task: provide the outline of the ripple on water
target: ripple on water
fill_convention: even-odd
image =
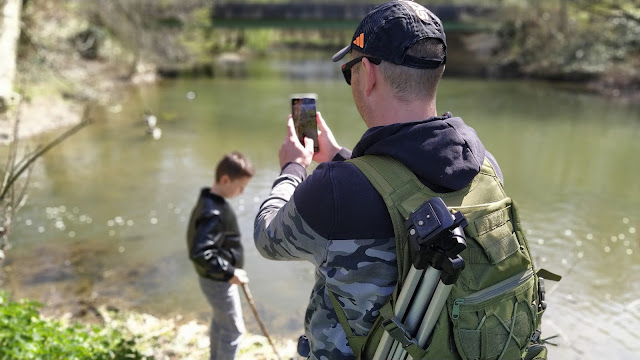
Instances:
[[[572,230],[548,228],[530,233],[532,249],[537,258],[539,265],[563,275],[563,280],[558,283],[547,284],[547,299],[549,306],[543,320],[549,330],[542,336],[560,335],[560,347],[550,349],[551,357],[565,359],[623,359],[640,358],[640,344],[638,333],[640,326],[640,244],[634,227],[627,225],[636,221],[628,218],[620,224],[585,224]]]

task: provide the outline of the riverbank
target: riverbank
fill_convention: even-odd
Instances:
[[[68,325],[81,324],[87,327],[98,326],[114,330],[123,335],[124,339],[135,339],[135,347],[139,352],[156,360],[205,360],[209,358],[209,324],[197,319],[176,315],[156,316],[152,314],[130,310],[131,304],[120,303],[117,297],[104,301],[97,300],[90,297],[78,297],[70,302],[68,298],[56,300],[55,291],[40,289],[39,291],[49,295],[47,300],[38,300],[43,302],[39,312],[42,318],[61,322]],[[237,360],[289,360],[298,359],[296,342],[292,339],[287,339],[270,336],[273,346],[265,335],[253,333],[249,330],[242,336]],[[0,274],[0,289],[4,291],[11,288],[11,284],[4,284],[5,271],[11,272],[11,266],[7,266]],[[244,317],[248,329],[256,328],[252,312],[245,311]],[[43,297],[34,295],[23,299],[31,300]],[[68,287],[63,284],[56,284],[53,288]],[[11,297],[16,302],[23,297]],[[67,289],[66,291],[77,291],[77,289]]]
[[[186,321],[180,317],[164,319],[150,315],[110,309],[102,306],[93,310],[95,316],[99,318],[105,326],[116,329],[137,339],[138,349],[147,356],[152,356],[157,360],[203,360],[208,359],[209,347],[208,325],[200,323],[194,320]],[[275,351],[265,336],[248,333],[242,337],[237,360],[288,360],[301,358],[296,353],[296,344],[293,340],[273,339],[276,350]]]
[[[180,315],[172,317],[159,317],[146,313],[141,313],[105,305],[94,306],[84,301],[84,307],[77,310],[75,315],[71,313],[58,314],[49,316],[64,323],[79,323],[89,326],[96,324],[116,330],[128,337],[136,340],[136,349],[145,355],[157,360],[205,360],[209,358],[209,325],[194,319],[188,320]],[[270,339],[263,335],[247,332],[242,337],[236,360],[288,360],[301,359],[297,354],[297,343],[292,339],[275,338],[269,334]],[[251,318],[252,313],[245,313],[245,322],[250,323],[256,322]]]
[[[87,326],[99,325],[114,329],[136,340],[139,351],[158,360],[208,360],[209,338],[208,332],[210,311],[208,306],[188,312],[166,311],[162,313],[153,313],[138,306],[136,286],[122,284],[127,281],[137,281],[145,273],[160,273],[161,264],[135,263],[124,263],[114,267],[104,260],[113,249],[108,242],[98,244],[82,241],[68,247],[42,243],[30,252],[9,251],[5,260],[0,263],[0,290],[9,292],[13,301],[21,299],[35,300],[42,303],[39,313],[46,318],[61,320],[65,323],[79,323]],[[242,299],[244,318],[247,332],[240,342],[238,360],[279,360],[267,338],[262,333],[252,312],[244,298]],[[297,345],[293,337],[279,337],[269,334],[282,360],[297,359],[296,351]],[[32,253],[47,254],[48,259],[65,259],[60,261],[44,261]],[[278,324],[266,322],[267,331],[275,331]],[[258,311],[261,312],[260,303],[258,298]],[[262,317],[269,318],[263,312]]]
[[[194,321],[185,322],[180,318],[160,319],[150,315],[120,310],[103,306],[93,309],[86,315],[92,318],[81,322],[70,314],[54,317],[46,316],[39,311],[41,305],[28,299],[12,300],[5,291],[0,291],[0,309],[2,329],[0,333],[0,355],[4,360],[8,356],[12,359],[40,358],[43,354],[50,358],[61,359],[65,358],[84,359],[129,358],[155,360],[205,360],[209,358],[209,339],[207,326]],[[272,338],[246,333],[241,338],[236,359],[245,360],[253,359],[270,360],[296,360],[295,345],[292,340],[285,343],[274,342]]]

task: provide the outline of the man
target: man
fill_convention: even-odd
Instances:
[[[319,132],[319,152],[313,154],[313,141],[306,138],[303,145],[297,139],[291,117],[288,121],[288,133],[279,151],[281,173],[274,183],[271,194],[262,205],[255,221],[254,239],[259,252],[267,258],[278,260],[306,260],[316,265],[316,280],[305,317],[305,331],[310,343],[310,359],[354,359],[344,331],[339,323],[328,294],[329,289],[343,305],[354,335],[366,335],[379,314],[379,310],[393,291],[397,278],[394,232],[388,211],[382,198],[363,174],[352,164],[343,160],[369,154],[386,155],[397,159],[415,173],[424,184],[435,192],[451,192],[465,188],[479,172],[485,156],[490,158],[497,171],[497,164],[485,149],[474,130],[449,113],[438,117],[436,109],[436,90],[446,62],[446,39],[440,20],[426,8],[409,1],[397,0],[378,6],[363,19],[354,34],[352,43],[334,55],[333,60],[338,61],[349,53],[350,59],[342,68],[345,79],[351,87],[355,104],[368,129],[351,152],[339,146],[319,112],[317,116]],[[307,178],[306,169],[313,160],[321,164]]]

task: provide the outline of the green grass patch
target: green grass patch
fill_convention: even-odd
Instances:
[[[127,337],[117,330],[95,325],[87,326],[76,323],[65,324],[60,321],[42,318],[39,311],[42,305],[34,301],[27,300],[11,301],[6,293],[0,291],[0,359],[92,359],[96,360],[117,359],[151,359],[141,354],[135,347],[136,339]]]

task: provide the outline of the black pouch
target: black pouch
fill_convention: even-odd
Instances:
[[[308,339],[305,335],[301,335],[298,340],[297,347],[297,351],[299,355],[305,358],[309,356],[310,351],[310,347]]]

